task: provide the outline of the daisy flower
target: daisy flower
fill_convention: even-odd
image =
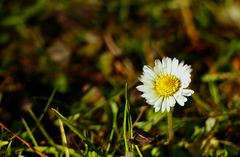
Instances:
[[[155,112],[161,110],[163,113],[166,109],[169,113],[171,107],[175,107],[176,101],[179,105],[184,106],[184,104],[187,100],[186,96],[190,96],[195,92],[192,90],[187,88],[191,81],[191,74],[190,74],[192,70],[190,65],[184,64],[184,62],[179,62],[179,60],[175,58],[172,59],[167,57],[164,57],[161,62],[158,58],[155,62],[155,66],[152,68],[145,65],[143,68],[143,73],[139,79],[143,84],[136,87],[139,91],[144,92],[141,96],[145,98],[147,103],[154,106]]]

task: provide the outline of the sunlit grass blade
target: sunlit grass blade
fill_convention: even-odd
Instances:
[[[34,146],[38,146],[37,142],[34,136],[33,135],[33,134],[26,121],[22,118],[21,120],[28,134],[28,135],[33,143]]]
[[[139,145],[135,145],[135,147],[139,156],[139,157],[143,157],[143,156],[138,146]]]
[[[6,151],[5,155],[6,153],[6,156],[10,156],[11,152],[12,148],[11,150],[12,141],[11,140],[8,144]]]
[[[106,151],[107,155],[111,147],[111,145],[113,138],[114,132],[114,128],[112,128],[109,139],[109,141]]]
[[[57,117],[62,120],[63,123],[68,126],[70,130],[74,132],[77,136],[83,140],[83,142],[87,144],[92,150],[96,151],[99,155],[104,156],[105,156],[100,150],[95,147],[96,146],[92,144],[79,130],[66,118],[62,115],[56,110],[52,108],[52,110]]]
[[[9,141],[4,141],[0,140],[0,150],[2,150],[2,146],[3,147],[9,144]]]
[[[69,154],[69,150],[67,146],[67,138],[66,137],[64,128],[63,123],[60,118],[59,120],[59,124],[61,135],[62,143],[64,147],[65,157],[70,157]]]

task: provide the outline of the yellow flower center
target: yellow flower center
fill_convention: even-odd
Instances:
[[[180,81],[176,76],[168,74],[163,75],[159,76],[158,76],[155,81],[155,88],[158,95],[162,97],[167,97],[172,96],[175,92],[179,90],[181,83]]]

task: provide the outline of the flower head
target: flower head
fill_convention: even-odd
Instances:
[[[136,87],[139,91],[144,92],[141,96],[145,98],[147,103],[151,105],[155,108],[155,112],[161,110],[163,113],[165,110],[170,111],[170,107],[174,107],[177,101],[178,105],[184,106],[184,104],[187,100],[186,96],[190,96],[195,92],[192,90],[187,88],[191,81],[191,74],[190,74],[192,70],[190,65],[184,64],[184,62],[179,62],[179,60],[175,58],[172,59],[167,57],[164,57],[161,62],[159,59],[155,60],[155,66],[152,68],[145,65],[143,68],[143,73],[139,79],[143,84]]]

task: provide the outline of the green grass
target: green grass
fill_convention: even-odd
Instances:
[[[67,1],[47,0],[17,2],[4,0],[0,2],[0,113],[0,156],[15,156],[94,157],[98,156],[115,157],[121,156],[160,157],[176,156],[187,157],[240,157],[240,116],[240,96],[239,92],[240,84],[240,41],[239,37],[240,19],[240,2],[228,0],[214,1],[209,0],[191,1],[187,4],[172,0],[168,1],[142,0],[123,0],[115,1],[105,0],[101,1],[93,0],[89,1],[77,0]],[[189,98],[184,107],[176,104],[171,113],[154,112],[153,107],[147,104],[135,87],[141,83],[137,80],[142,72],[143,65],[154,65],[154,60],[166,56],[175,57],[192,66],[192,81],[189,87],[196,92]]]

